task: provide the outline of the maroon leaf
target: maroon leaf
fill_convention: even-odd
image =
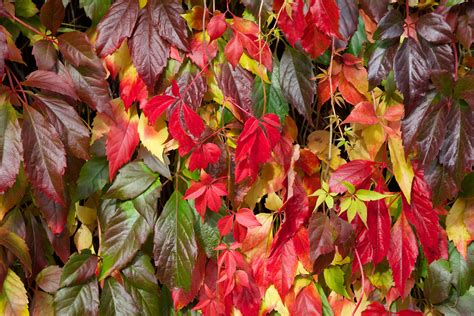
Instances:
[[[445,70],[451,73],[454,72],[454,62],[453,64],[454,56],[453,51],[451,45],[447,44],[437,45],[432,44],[420,38],[420,43],[430,69],[431,70]]]
[[[35,198],[36,202],[53,234],[60,234],[64,229],[67,219],[69,208],[60,204],[49,198],[43,193],[39,191],[35,191]]]
[[[350,40],[351,36],[353,35],[357,28],[358,22],[358,10],[356,2],[349,0],[337,0],[337,5],[339,8],[340,12],[339,27],[339,31],[343,38],[346,43]]]
[[[242,120],[246,118],[251,114],[253,114],[252,107],[252,101],[251,97],[253,82],[253,76],[239,65],[233,69],[227,62],[221,66],[221,74],[219,78],[219,85],[222,90],[225,97],[228,98],[237,105],[234,111],[235,116]]]
[[[458,191],[458,187],[452,177],[444,167],[436,159],[431,162],[425,169],[425,178],[426,182],[430,185],[432,192],[432,199],[434,205],[440,205],[446,200],[454,198]]]
[[[22,132],[22,136],[24,148],[25,171],[34,188],[42,192],[55,201],[64,205],[65,203],[63,196],[64,188],[62,174],[63,176],[66,166],[66,157],[63,143],[62,143],[58,134],[52,125],[36,110],[24,104],[24,119]]]
[[[33,44],[32,54],[33,54],[35,58],[36,64],[39,70],[43,70],[50,71],[54,69],[58,58],[57,55],[57,51],[53,44],[49,41],[45,40],[39,40]]]
[[[441,148],[439,159],[440,163],[446,167],[455,180],[457,184],[460,184],[463,178],[465,173],[471,170],[474,163],[474,112],[468,107],[461,108],[460,104],[456,103],[451,106],[451,110],[448,115],[447,128],[447,133],[446,138]]]
[[[180,16],[183,10],[180,2],[172,0],[151,0],[147,3],[150,8],[153,25],[157,28],[159,35],[168,41],[172,45],[186,52],[189,50],[189,41],[187,35],[187,26],[185,20]]]
[[[36,218],[30,213],[25,214],[26,224],[26,238],[25,240],[28,246],[30,255],[32,259],[32,272],[33,276],[40,272],[44,267],[48,266],[49,262],[48,261],[47,256],[51,254],[51,250],[48,249],[48,245],[50,247],[46,234],[43,228]]]
[[[55,34],[59,27],[60,27],[65,15],[65,10],[63,4],[61,0],[47,0],[41,8],[40,13],[40,19],[42,24],[54,34]]]
[[[432,103],[428,112],[419,126],[420,126],[417,136],[417,143],[419,150],[418,155],[422,165],[429,163],[438,153],[444,140],[446,132],[446,120],[448,112],[448,107],[449,105],[447,99],[442,99],[441,101]]]
[[[366,160],[353,160],[341,166],[332,174],[329,182],[330,190],[337,193],[343,193],[347,191],[347,187],[342,182],[348,182],[352,184],[356,187],[364,185],[371,177],[375,170],[376,165],[375,162]]]
[[[188,69],[190,68],[185,68],[181,76],[177,78],[176,82],[178,86],[181,97],[184,103],[188,105],[195,111],[201,106],[204,95],[207,89],[207,84],[204,78],[200,73],[194,74]],[[171,87],[169,87],[166,92],[168,95],[172,95]]]
[[[125,38],[129,38],[131,36],[138,18],[139,9],[139,3],[132,0],[120,0],[112,5],[97,27],[98,35],[97,33],[96,45],[97,53],[100,57],[104,57],[113,53],[117,49],[118,49]]]
[[[368,75],[369,85],[371,89],[379,85],[381,81],[385,78],[392,69],[393,65],[393,61],[398,48],[398,41],[380,41],[377,45],[370,58],[368,64]]]
[[[63,263],[66,263],[71,254],[70,245],[69,232],[67,229],[63,230],[61,234],[55,234],[50,230],[45,221],[42,220],[42,225],[47,234],[48,239],[53,247],[55,253],[56,253]]]
[[[17,115],[14,109],[11,105],[5,104],[0,107],[0,185],[0,193],[5,193],[15,182],[20,168],[20,164],[22,159],[23,149],[21,141],[21,129],[18,122]]]
[[[406,113],[410,113],[413,109],[421,100],[427,88],[427,84],[429,77],[429,70],[427,61],[419,44],[413,38],[406,38],[401,46],[398,50],[395,59],[394,66],[395,78],[398,88],[402,93],[404,97],[405,111]]]
[[[70,63],[75,67],[84,66],[93,68],[99,70],[103,71],[103,67],[101,61],[97,56],[86,34],[78,31],[71,32],[65,33],[58,37],[59,45],[59,49],[61,53],[69,63]],[[104,76],[105,79],[105,73]]]
[[[0,30],[0,76],[3,76],[4,72],[5,64],[5,59],[7,59],[9,54],[9,50],[8,49],[6,36],[4,32],[3,33],[1,28]]]
[[[403,210],[408,220],[415,228],[428,262],[439,259],[440,255],[440,245],[438,241],[438,237],[441,232],[437,211],[433,208],[431,200],[431,191],[427,183],[425,182],[423,169],[420,168],[415,170],[415,176],[413,180],[411,196],[411,203],[410,207],[404,199]]]
[[[419,36],[432,43],[437,44],[446,44],[451,43],[453,37],[451,28],[442,16],[436,13],[432,12],[431,13],[425,14],[420,17],[416,25],[416,30]]]
[[[148,87],[152,89],[166,65],[169,54],[169,46],[160,36],[157,29],[153,24],[153,12],[149,4],[146,8],[141,10],[139,16],[136,28],[131,38],[128,43],[130,48],[132,60],[136,68],[138,73]]]
[[[406,283],[410,275],[414,268],[418,252],[417,242],[414,234],[405,216],[403,211],[391,231],[391,242],[387,257],[393,274],[393,278],[395,285],[402,297],[406,297],[405,288]]]
[[[73,98],[74,100],[78,100],[78,97],[73,87],[73,83],[67,80],[63,77],[51,71],[38,70],[31,73],[27,76],[25,81],[22,82],[23,85],[42,89],[58,93]]]
[[[74,108],[62,99],[52,96],[40,94],[36,94],[35,96],[39,101],[38,105],[48,117],[50,121],[56,129],[66,147],[66,149],[79,158],[86,160],[90,159],[89,150],[89,131]]]
[[[310,243],[310,260],[315,263],[320,260],[322,256],[330,255],[328,265],[331,261],[335,253],[335,247],[334,242],[336,238],[336,233],[334,228],[331,224],[328,217],[324,214],[315,212],[311,217],[308,228],[309,239]]]
[[[391,218],[387,207],[383,199],[381,200],[367,202],[367,222],[369,238],[372,245],[373,253],[373,260],[375,265],[382,261],[385,257],[390,246],[390,239]]]
[[[390,0],[360,0],[359,2],[361,7],[375,22],[379,22],[380,19],[385,15],[388,10],[388,6],[390,2]]]
[[[373,36],[375,40],[394,40],[400,37],[404,30],[404,22],[403,18],[398,10],[391,10],[381,19]]]

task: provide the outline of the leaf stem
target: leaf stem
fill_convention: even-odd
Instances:
[[[37,29],[24,22],[12,14],[8,14],[11,19],[25,27],[31,31],[41,36],[45,39],[49,41],[54,44],[58,45],[58,41],[55,39],[49,36],[48,36]]]
[[[363,295],[364,297],[365,283],[365,277],[362,264],[357,249],[353,249],[355,250],[355,254],[361,273],[361,281],[362,283],[361,294],[359,298],[355,308],[352,313],[352,316],[354,316],[356,313],[362,301]]]

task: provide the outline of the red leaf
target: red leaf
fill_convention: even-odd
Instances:
[[[312,0],[310,6],[310,10],[313,16],[313,22],[319,30],[328,36],[332,37],[333,36],[339,39],[343,39],[339,32],[339,9],[337,5],[335,0]]]
[[[287,240],[279,249],[279,250],[270,257],[267,262],[267,269],[268,277],[278,291],[282,300],[286,297],[293,283],[298,263],[298,259],[296,253],[294,245],[293,240]]]
[[[387,256],[389,263],[393,273],[393,277],[396,287],[402,295],[403,298],[407,296],[405,289],[405,285],[414,268],[418,254],[418,248],[416,238],[405,216],[405,212],[402,211],[399,218],[392,228],[391,233],[392,238],[389,250]]]
[[[216,40],[210,43],[205,39],[203,39],[207,41],[203,42],[202,34],[196,34],[191,42],[191,46],[190,51],[187,55],[192,61],[202,69],[206,69],[209,62],[216,56],[218,47]]]
[[[403,210],[410,223],[415,227],[418,238],[419,236],[423,251],[429,263],[440,258],[441,254],[440,248],[439,237],[441,233],[441,228],[439,224],[438,212],[432,207],[431,190],[424,179],[424,171],[420,168],[416,168],[412,186],[411,199],[411,206],[408,205],[404,198]]]
[[[198,145],[195,150],[191,154],[189,160],[189,171],[193,171],[197,169],[205,169],[210,164],[217,163],[221,155],[221,150],[216,144],[212,143],[205,143],[207,144]]]
[[[170,117],[169,130],[173,138],[177,140],[179,144],[179,152],[181,156],[187,154],[196,144],[198,139],[204,131],[205,127],[203,121],[199,115],[195,112],[186,104],[183,104],[179,107],[174,109]]]
[[[347,188],[343,184],[343,182],[348,182],[352,184],[356,187],[362,186],[369,180],[376,169],[376,163],[372,161],[364,160],[354,160],[341,166],[332,174],[329,182],[330,190],[337,193],[343,193],[347,191]]]
[[[221,196],[227,196],[227,191],[225,185],[222,180],[218,180],[214,179],[210,176],[203,170],[200,177],[200,182],[193,183],[187,191],[183,198],[184,199],[194,199],[196,209],[201,216],[203,220],[207,207],[214,212],[218,212],[222,204]]]
[[[304,14],[304,8],[305,4],[303,0],[296,0],[292,2],[291,7],[291,16],[292,17],[288,16],[286,8],[281,8],[285,1],[281,0],[275,0],[273,5],[275,12],[281,12],[278,21],[278,25],[285,35],[289,43],[294,46],[296,42],[300,39],[306,28],[306,22]]]
[[[248,228],[261,226],[260,222],[257,219],[251,209],[245,208],[240,208],[235,215],[236,219],[236,220],[239,224]]]
[[[236,156],[236,160],[237,164],[235,172],[235,181],[238,183],[249,177],[252,183],[253,183],[257,177],[259,165],[268,161],[271,155],[272,150],[280,139],[280,125],[278,116],[274,114],[265,114],[261,120],[251,117],[245,123],[244,128],[237,141]]]
[[[0,135],[2,135],[3,141],[1,142],[0,151],[1,162],[0,167],[0,193],[6,192],[15,182],[19,171],[22,158],[23,150],[21,139],[21,129],[18,121],[16,112],[11,105],[3,104],[0,108],[0,120],[2,123],[0,126]]]
[[[177,101],[177,98],[172,96],[166,95],[158,95],[153,97],[145,103],[142,108],[144,113],[147,117],[150,124],[155,124],[156,120],[161,116],[163,112],[167,109],[174,103]]]
[[[207,26],[207,31],[211,41],[215,40],[216,39],[223,35],[227,28],[227,24],[225,20],[225,15],[220,13],[216,13],[210,20]]]
[[[226,58],[231,65],[235,68],[239,61],[243,53],[243,47],[240,40],[239,41],[239,36],[237,33],[227,44],[224,50],[224,53]]]
[[[341,124],[352,123],[358,123],[368,125],[372,125],[378,123],[379,120],[375,112],[374,106],[369,102],[365,101],[357,104],[352,110],[350,114]]]
[[[295,251],[297,256],[298,256],[299,261],[301,261],[306,270],[311,271],[312,269],[312,264],[311,264],[309,256],[310,252],[310,245],[308,231],[303,225],[298,231],[292,239],[295,247]]]
[[[322,315],[322,304],[321,299],[318,292],[312,283],[301,290],[296,297],[294,302],[291,306],[290,310],[293,315],[310,315],[315,316]]]
[[[241,311],[242,315],[257,315],[261,304],[261,296],[257,286],[254,281],[252,277],[242,270],[237,270],[236,273],[235,289],[233,295],[233,302],[237,308]]]
[[[24,119],[23,123],[22,136],[24,151],[25,171],[34,188],[40,191],[56,202],[64,205],[65,203],[63,196],[64,186],[62,177],[66,168],[66,156],[64,146],[60,139],[58,134],[52,125],[36,110],[28,106],[24,105]]]
[[[128,0],[123,0],[117,2],[112,5],[106,14],[97,26],[97,30],[98,32],[96,42],[96,49],[99,56],[104,57],[111,54],[120,47],[124,39],[128,38],[132,35],[139,13],[139,5],[136,1]]]
[[[331,44],[331,41],[329,37],[319,31],[314,27],[307,27],[301,40],[301,44],[305,51],[310,54],[312,58],[316,58],[323,54],[327,50]],[[312,16],[309,12],[307,16]]]
[[[204,280],[204,276],[206,268],[206,256],[204,253],[200,252],[196,260],[193,270],[191,283],[191,287],[189,291],[179,288],[173,289],[172,293],[172,297],[174,305],[175,310],[180,310],[194,300],[200,289],[202,285]]]
[[[120,82],[120,97],[124,103],[125,110],[128,110],[134,101],[139,101],[141,105],[147,102],[148,95],[148,91],[146,86],[142,79],[139,77],[134,68],[134,72],[126,72],[126,73]]]
[[[35,192],[35,198],[38,205],[48,225],[52,232],[56,235],[61,233],[64,229],[67,219],[69,208],[54,201],[50,199],[40,191]]]
[[[385,257],[388,251],[390,244],[390,235],[391,219],[388,208],[383,199],[380,200],[367,202],[367,222],[369,239],[372,245],[373,253],[373,261],[375,265],[382,261]],[[376,191],[381,192],[381,189]]]
[[[373,302],[363,311],[361,315],[364,316],[390,316],[391,314],[390,312],[385,309],[385,308],[381,303],[377,302]]]
[[[125,119],[121,119],[112,126],[107,136],[106,147],[106,152],[109,163],[109,179],[112,181],[117,171],[126,163],[130,160],[135,149],[139,143],[138,124],[138,117],[136,113]]]
[[[221,218],[217,223],[217,227],[221,236],[225,236],[230,233],[230,232],[232,229],[234,219],[234,215],[232,213],[231,215],[227,215]]]

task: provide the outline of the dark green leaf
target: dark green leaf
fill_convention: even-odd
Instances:
[[[221,214],[212,212],[207,212],[206,217],[204,222],[200,221],[195,222],[194,228],[196,232],[196,236],[197,240],[202,248],[206,253],[207,257],[214,257],[215,253],[216,253],[214,249],[218,246],[220,240],[220,236],[219,232],[217,228],[217,222],[222,216]]]
[[[37,7],[36,6],[32,0],[17,0],[13,3],[15,3],[15,15],[16,15],[20,17],[29,18],[35,15],[38,11]]]
[[[358,24],[356,32],[355,32],[350,40],[348,48],[348,52],[354,55],[355,56],[360,56],[361,50],[362,52],[363,44],[368,41],[367,36],[365,30],[365,25],[363,19],[360,17],[358,17]]]
[[[87,16],[91,19],[93,24],[96,25],[105,14],[109,8],[111,3],[111,0],[79,0],[79,6],[84,9],[85,12]]]
[[[119,208],[106,224],[105,230],[101,246],[102,262],[102,268],[99,275],[99,279],[102,280],[113,272],[113,270],[122,268],[131,261],[146,240],[152,228],[146,221],[137,211],[130,200],[121,204]]]
[[[474,172],[470,172],[472,173],[467,174],[463,180],[462,185],[462,195],[466,197],[474,197]]]
[[[78,181],[77,182],[76,200],[84,199],[101,189],[108,183],[109,176],[108,165],[108,160],[104,157],[94,157],[86,162],[81,169]]]
[[[103,316],[128,315],[139,315],[138,307],[135,304],[134,300],[121,284],[117,282],[114,278],[106,278],[104,286],[100,300],[100,304],[99,315]]]
[[[158,177],[155,182],[143,193],[134,199],[133,198],[132,202],[135,208],[142,217],[144,217],[150,226],[153,227],[156,222],[157,216],[157,200],[160,195],[161,187],[161,183]]]
[[[452,279],[451,281],[453,285],[457,290],[460,296],[464,295],[469,288],[472,281],[471,279],[472,277],[467,263],[457,250],[451,242],[449,245],[449,260],[452,271]]]
[[[286,98],[297,110],[303,116],[312,124],[311,115],[313,102],[315,94],[315,83],[311,80],[314,76],[313,67],[310,59],[305,55],[291,48],[287,47],[285,50],[281,59],[280,68],[280,82],[283,93]]]
[[[105,195],[106,198],[112,198],[124,200],[133,199],[142,193],[147,190],[147,188],[159,178],[159,175],[155,173],[144,163],[140,161],[136,161],[128,164],[121,168],[114,182]]]
[[[433,262],[429,265],[428,272],[428,277],[425,282],[424,287],[424,291],[426,296],[432,304],[438,304],[442,302],[448,298],[451,287],[451,282],[452,278],[448,260],[438,260]]]
[[[197,255],[197,247],[193,228],[195,217],[187,201],[183,200],[180,192],[174,191],[165,206],[155,226],[154,251],[155,264],[158,268],[157,273],[159,280],[171,288],[180,287],[189,290],[191,283],[191,274]]]
[[[99,291],[97,281],[95,278],[87,282],[72,286],[62,288],[56,293],[54,301],[55,309],[57,315],[79,316],[90,315],[97,315],[99,306]]]

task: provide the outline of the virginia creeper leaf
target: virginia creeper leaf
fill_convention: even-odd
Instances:
[[[23,283],[19,276],[9,268],[6,277],[3,283],[3,288],[0,294],[0,313],[4,315],[28,315],[28,299],[27,292]]]
[[[100,315],[138,315],[139,313],[138,308],[130,294],[126,291],[123,285],[113,278],[107,278],[105,281],[100,300],[100,306],[99,311]]]
[[[404,30],[404,24],[403,26],[404,21],[402,16],[398,10],[390,10],[380,21],[375,32],[373,36],[375,40],[391,40],[396,39],[400,37]]]
[[[60,27],[65,15],[65,9],[61,0],[47,0],[41,8],[40,13],[40,19],[42,24],[54,34],[55,34],[59,27]]]
[[[91,279],[90,281],[76,285],[62,288],[56,293],[54,301],[56,314],[73,315],[97,315],[99,306],[99,290],[97,282],[95,279]]]
[[[81,253],[76,253],[71,256],[63,268],[62,271],[60,283],[61,287],[68,287],[84,283],[93,278],[95,281],[95,276],[97,264],[97,256],[93,255],[88,252]]]
[[[108,183],[109,177],[108,167],[108,163],[105,157],[93,157],[82,166],[79,177],[77,181],[76,198],[77,200],[81,200],[86,198],[101,189]]]
[[[21,263],[27,274],[31,274],[32,270],[32,264],[30,255],[28,251],[28,247],[23,239],[15,233],[10,231],[3,227],[0,227],[0,245],[4,247],[8,250],[19,259]]]
[[[375,265],[382,261],[386,256],[390,246],[391,236],[390,237],[391,219],[388,209],[383,199],[382,200],[372,201],[367,204],[367,222],[368,232],[373,251],[373,261]]]
[[[422,15],[417,22],[416,27],[417,34],[421,37],[430,42],[436,44],[448,44],[452,42],[453,36],[453,31],[449,25],[441,15],[433,12],[426,14]]]
[[[0,187],[0,193],[5,193],[8,189],[14,185],[19,171],[23,153],[23,147],[21,141],[21,130],[18,121],[16,112],[12,106],[8,104],[4,104],[0,106]]]
[[[58,93],[73,98],[74,100],[78,100],[78,96],[77,96],[73,86],[72,82],[65,80],[65,78],[59,75],[52,71],[38,70],[31,73],[27,76],[26,80],[21,83],[24,85],[42,89]]]

